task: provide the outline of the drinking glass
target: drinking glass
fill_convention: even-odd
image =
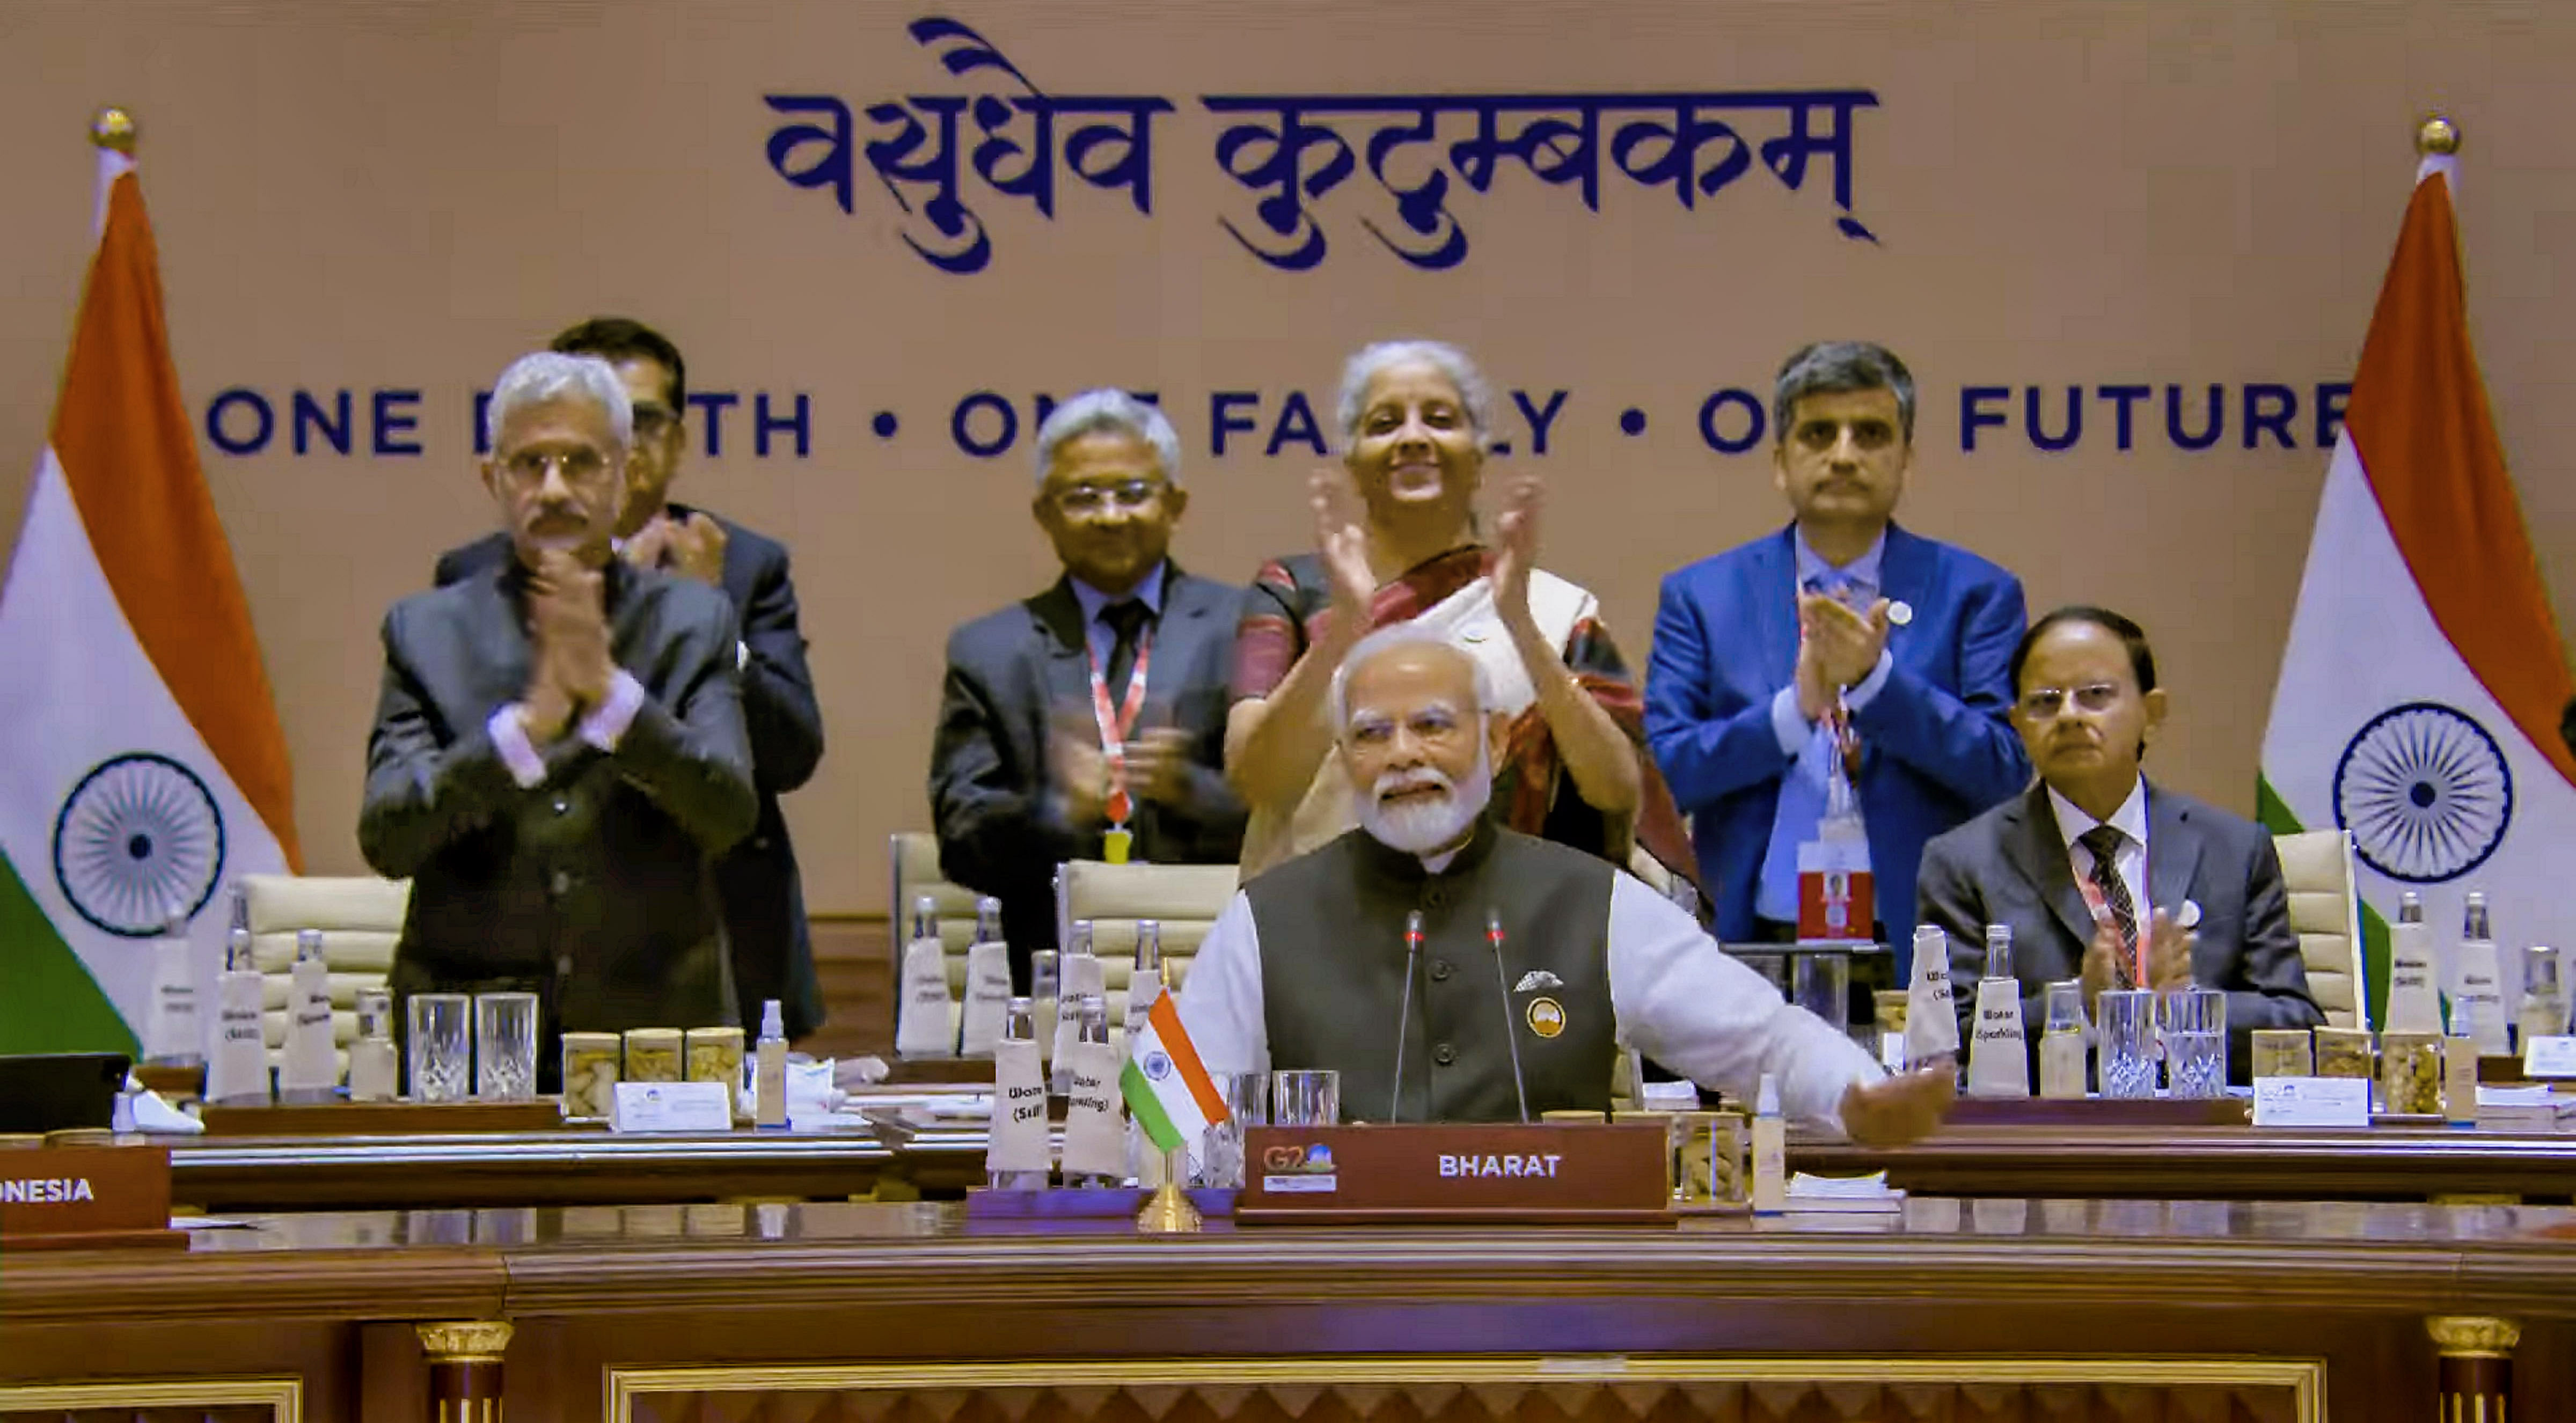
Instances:
[[[417,1102],[463,1101],[468,1095],[471,1079],[472,1050],[470,1000],[466,994],[420,993],[408,997],[408,1030],[405,1045],[409,1071],[409,1097]]]
[[[534,1097],[537,1044],[537,995],[529,992],[495,992],[474,995],[476,1062],[475,1097],[495,1101],[524,1101]]]
[[[1284,1127],[1336,1126],[1339,1121],[1339,1074],[1330,1070],[1293,1070],[1272,1073],[1272,1103],[1274,1124]]]
[[[1228,1120],[1208,1126],[1200,1149],[1196,1185],[1221,1188],[1241,1188],[1245,1183],[1244,1132],[1247,1127],[1266,1124],[1268,1080],[1260,1073],[1214,1074],[1213,1083],[1227,1106]]]
[[[2163,996],[2162,1011],[2169,1095],[2175,1098],[2207,1099],[2223,1096],[2227,1078],[2224,992],[2216,989],[2196,987],[2173,991]]]
[[[1792,969],[1793,995],[1796,1004],[1824,1020],[1839,1033],[1849,1033],[1849,959],[1846,954],[1835,952],[1808,952],[1795,955]]]
[[[2101,1096],[2116,1099],[2152,1098],[2156,1093],[2159,1052],[2156,1036],[2156,995],[2150,990],[2107,990],[2099,994],[2095,1003],[2099,1030],[2097,1062]]]

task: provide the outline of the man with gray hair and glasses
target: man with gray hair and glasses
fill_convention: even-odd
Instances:
[[[1239,588],[1184,573],[1167,556],[1172,533],[1186,509],[1177,436],[1161,411],[1121,391],[1103,388],[1075,396],[1053,409],[1038,430],[1033,513],[1064,571],[1050,587],[952,632],[928,786],[944,871],[951,879],[1001,900],[1015,979],[1025,987],[1030,953],[1057,946],[1052,881],[1057,863],[1077,858],[1183,863],[1232,863],[1240,850],[1246,810],[1221,773]]]
[[[738,1021],[711,861],[752,829],[758,809],[736,678],[736,622],[730,601],[714,586],[629,565],[610,554],[633,448],[633,407],[615,371],[601,358],[544,352],[523,357],[502,374],[489,404],[483,480],[510,536],[513,556],[502,568],[397,602],[383,622],[385,661],[359,827],[360,850],[375,871],[413,884],[390,978],[396,993],[534,991],[541,1002],[540,1079],[553,1080],[558,1032],[723,1024]]]
[[[1818,839],[1835,767],[1856,794],[1874,880],[1877,924],[1851,924],[1849,938],[1875,937],[1894,946],[1893,983],[1909,969],[1915,874],[1925,841],[2019,792],[2032,770],[2010,723],[2009,660],[2025,626],[2025,597],[2015,576],[1966,550],[1909,533],[1891,517],[1912,469],[1916,393],[1909,371],[1889,350],[1866,342],[1826,342],[1805,347],[1787,359],[1775,383],[1773,478],[1795,515],[1791,526],[1672,573],[1663,582],[1646,686],[1646,733],[1678,802],[1691,816],[1703,882],[1716,897],[1719,936],[1733,942],[1790,942],[1799,937],[1799,855]]]

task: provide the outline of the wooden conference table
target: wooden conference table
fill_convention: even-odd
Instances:
[[[954,1194],[982,1181],[984,1136],[980,1127],[931,1127],[914,1132],[750,1133],[697,1137],[621,1137],[594,1130],[440,1136],[185,1138],[174,1149],[174,1193],[182,1205],[213,1211],[605,1204]],[[1914,1147],[1871,1150],[1834,1137],[1793,1136],[1791,1169],[1842,1174],[1888,1169],[1893,1184],[1918,1193],[1990,1198],[2047,1195],[2132,1199],[2425,1200],[2466,1195],[2514,1197],[2529,1204],[2564,1204],[2576,1197],[2576,1137],[2381,1127],[2368,1132],[2259,1131],[2246,1127],[1953,1126]]]
[[[444,1418],[536,1420],[764,1420],[842,1423],[1683,1423],[1687,1420],[2422,1419],[2443,1380],[2512,1360],[2513,1417],[2550,1419],[2576,1404],[2576,1209],[2342,1202],[1916,1199],[1898,1217],[1701,1218],[1659,1228],[1224,1226],[1190,1237],[1137,1237],[1118,1221],[1035,1236],[968,1221],[956,1203],[649,1206],[291,1214],[194,1234],[188,1251],[26,1252],[0,1267],[0,1419],[339,1423]]]

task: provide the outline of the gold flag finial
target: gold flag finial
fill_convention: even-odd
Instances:
[[[2451,155],[2457,152],[2461,143],[2460,131],[2454,122],[2444,114],[2432,114],[2421,121],[2415,134],[2415,145],[2420,156]]]
[[[138,134],[137,126],[131,114],[122,108],[111,106],[99,109],[90,126],[90,135],[95,146],[131,157],[134,152]]]

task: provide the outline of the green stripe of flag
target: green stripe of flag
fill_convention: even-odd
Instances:
[[[1181,1133],[1172,1121],[1162,1103],[1132,1056],[1124,1065],[1121,1080],[1121,1092],[1138,1124],[1159,1150],[1170,1151],[1185,1144]]]
[[[0,1052],[114,1051],[134,1055],[140,1050],[137,1037],[26,888],[12,864],[0,856]],[[136,942],[132,952],[150,952],[147,944]]]

